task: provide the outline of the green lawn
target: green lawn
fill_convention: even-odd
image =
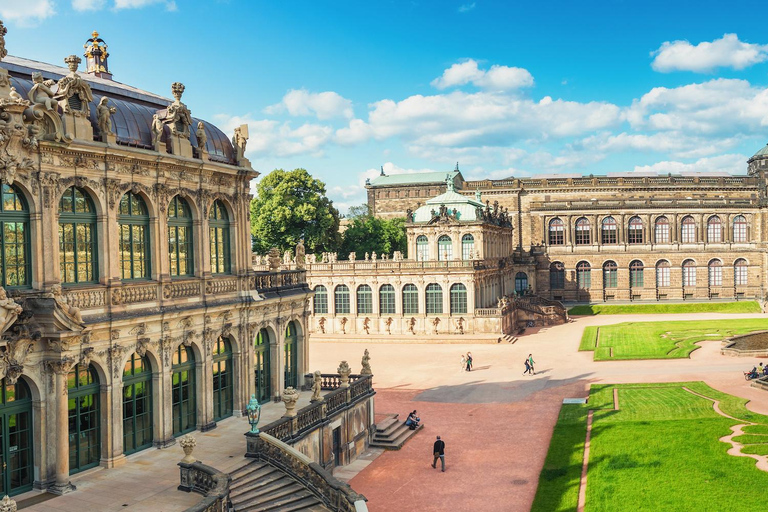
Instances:
[[[699,347],[695,343],[707,340],[721,340],[739,334],[768,329],[768,319],[741,319],[693,321],[645,322],[628,322],[606,326],[585,328],[579,349],[581,351],[595,351],[594,360],[663,359],[689,357],[690,353]]]
[[[730,445],[718,440],[731,432],[729,428],[739,422],[715,414],[710,401],[687,392],[682,386],[720,401],[724,412],[742,420],[760,423],[750,435],[750,441],[766,441],[748,446],[756,453],[768,449],[768,435],[762,439],[756,434],[768,425],[768,417],[752,413],[745,408],[745,400],[718,392],[699,382],[631,385],[601,385],[591,387],[589,405],[563,405],[540,479],[532,511],[576,511],[588,409],[594,409],[586,498],[586,511],[707,511],[736,510],[748,503],[763,503],[764,488],[768,485],[768,473],[758,470],[751,459],[726,455]],[[613,388],[618,388],[619,410],[613,411]]]
[[[670,304],[664,303],[615,305],[582,305],[571,308],[568,313],[572,315],[625,314],[652,314],[685,313],[717,312],[722,313],[759,313],[763,310],[756,301],[740,301],[738,302],[717,302],[695,303],[674,303]]]

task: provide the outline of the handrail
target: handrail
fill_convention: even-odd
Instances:
[[[184,512],[225,512],[230,509],[229,492],[231,477],[227,474],[198,461],[193,463],[179,462],[180,472],[180,484],[178,489],[188,492],[192,491],[202,494],[205,498],[195,505],[186,509]]]

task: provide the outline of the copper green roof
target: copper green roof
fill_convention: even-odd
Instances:
[[[430,172],[408,173],[389,175],[380,175],[370,181],[370,185],[375,187],[382,186],[417,184],[421,184],[444,183],[447,175],[454,179],[458,175],[460,175],[460,171],[453,171],[444,172]]]
[[[768,157],[768,145],[762,147],[758,152],[754,154],[752,158],[764,157]]]

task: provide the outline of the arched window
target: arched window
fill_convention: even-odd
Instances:
[[[576,269],[577,279],[577,283],[578,289],[589,289],[591,286],[591,267],[589,263],[585,261],[580,261],[582,262],[577,263]]]
[[[100,440],[100,414],[99,399],[100,387],[95,368],[91,365],[76,364],[69,373],[67,383],[68,388],[69,432],[69,463],[70,475],[98,465],[101,457]]]
[[[550,220],[549,227],[549,245],[564,245],[565,241],[564,232],[564,224],[562,220],[558,218]]]
[[[748,278],[748,265],[745,259],[739,258],[734,263],[734,284],[737,286],[743,286],[748,284],[747,280]]]
[[[617,231],[617,223],[614,218],[609,216],[603,219],[601,224],[602,228],[601,229],[602,233],[601,238],[602,244],[617,244],[618,240]]]
[[[591,227],[588,219],[582,217],[577,220],[575,226],[576,232],[575,237],[575,241],[576,245],[589,245],[591,241],[590,231]]]
[[[403,314],[418,314],[418,290],[416,286],[412,284],[406,284],[403,288],[402,292],[403,308]]]
[[[654,232],[655,243],[660,244],[670,243],[670,238],[669,221],[666,216],[661,216],[656,219],[655,224],[655,234]]]
[[[708,267],[708,282],[710,287],[715,286],[722,286],[722,262],[718,259],[714,259],[709,262]]]
[[[438,238],[438,261],[448,261],[453,259],[452,252],[452,241],[450,237],[446,235],[443,235]]]
[[[684,261],[682,265],[683,281],[683,287],[692,287],[696,286],[696,263],[692,260],[689,259]]]
[[[670,269],[671,267],[669,261],[665,260],[660,260],[656,265],[656,283],[658,288],[665,287],[670,287]]]
[[[462,259],[465,260],[476,259],[476,255],[474,253],[474,239],[473,235],[469,234],[465,234],[462,238]]]
[[[372,314],[373,309],[372,304],[372,288],[368,285],[364,284],[357,287],[357,314]]]
[[[565,268],[563,263],[559,262],[553,262],[550,266],[549,273],[550,271],[550,289],[564,289],[565,279]]]
[[[606,261],[603,266],[603,282],[604,288],[617,288],[617,272],[618,268],[617,264],[613,261]]]
[[[211,272],[214,274],[225,274],[231,272],[230,253],[230,243],[229,220],[227,211],[224,205],[220,200],[216,200],[211,207],[209,215],[210,248],[211,260]]]
[[[425,235],[421,235],[416,238],[416,243],[417,261],[425,261],[429,260],[429,246],[428,239]]]
[[[435,283],[427,284],[426,291],[426,314],[443,314],[442,290],[441,286]]]
[[[232,415],[233,411],[233,382],[232,353],[229,341],[220,335],[214,344],[212,353],[213,357],[212,371],[213,375],[213,411],[214,421],[218,421]]]
[[[714,215],[709,218],[707,222],[707,239],[708,243],[722,243],[722,225],[721,220],[718,216]]]
[[[687,216],[682,219],[681,224],[681,243],[696,243],[696,226],[694,218],[691,216]]]
[[[67,189],[60,200],[59,209],[59,253],[61,282],[68,284],[96,282],[98,278],[97,271],[97,256],[96,213],[92,200],[87,192],[74,186]]]
[[[521,294],[528,290],[528,277],[526,273],[522,272],[517,272],[515,276],[514,288],[516,293]]]
[[[465,285],[460,283],[456,283],[451,286],[450,291],[450,306],[451,314],[467,314],[467,291]]]
[[[142,357],[135,351],[125,364],[123,375],[123,437],[124,441],[123,448],[125,454],[130,454],[152,446],[153,438],[153,428],[152,372],[147,356]]]
[[[389,284],[385,284],[380,287],[379,294],[380,313],[383,315],[388,314],[395,314],[396,309],[395,306],[395,290],[393,286]]]
[[[746,218],[742,215],[737,215],[733,220],[733,241],[736,243],[747,243],[747,222]]]
[[[172,362],[172,407],[173,435],[177,436],[196,429],[196,412],[195,365],[194,353],[192,349],[181,344],[173,353]]]
[[[150,275],[149,217],[145,202],[140,196],[129,191],[121,199],[118,214],[118,221],[120,232],[120,253],[121,275],[122,280],[139,279],[148,279]]]
[[[284,354],[285,359],[284,382],[285,387],[291,386],[297,389],[298,385],[298,332],[295,323],[292,321],[287,324],[285,333]]]
[[[630,264],[629,271],[630,269],[630,288],[642,288],[644,285],[644,266],[642,262],[638,260],[633,260]]]
[[[34,474],[34,452],[36,445],[32,443],[33,435],[32,403],[30,390],[23,378],[19,378],[15,384],[9,383],[7,379],[2,379],[0,386],[2,397],[2,404],[0,408],[0,421],[4,431],[0,444],[3,456],[0,471],[3,494],[12,496],[32,489]]]
[[[188,276],[193,275],[194,260],[193,243],[193,220],[190,208],[185,199],[175,195],[168,207],[168,239],[170,270],[170,276]]]
[[[349,289],[346,285],[338,285],[335,289],[335,314],[350,314],[350,294]]]
[[[316,314],[328,314],[328,293],[326,287],[322,285],[318,285],[314,289],[315,293],[313,301],[313,312]]]
[[[640,244],[644,243],[643,228],[643,222],[639,217],[635,216],[629,220],[628,229],[628,244]]]
[[[256,392],[256,396],[259,403],[266,402],[271,399],[271,376],[269,332],[266,328],[262,328],[257,334],[254,343],[254,365]]]

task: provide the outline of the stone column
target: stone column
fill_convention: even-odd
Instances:
[[[69,481],[69,448],[67,375],[76,362],[73,358],[66,358],[62,360],[46,362],[50,371],[54,373],[56,420],[55,424],[56,440],[56,463],[55,482],[47,491],[53,494],[62,495],[73,491],[77,488]]]

